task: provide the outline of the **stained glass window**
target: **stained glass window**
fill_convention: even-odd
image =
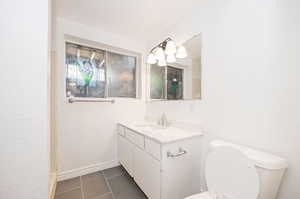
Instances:
[[[136,97],[136,57],[132,56],[123,55],[99,49],[91,48],[67,42],[66,45],[66,64],[67,68],[66,87],[67,96],[96,98],[113,97]]]

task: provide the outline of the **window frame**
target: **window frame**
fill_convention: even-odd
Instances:
[[[64,42],[63,46],[64,72],[64,96],[67,101],[69,98],[67,95],[66,79],[67,75],[66,58],[66,49],[67,43],[72,43],[76,45],[79,45],[84,47],[98,49],[104,51],[106,51],[122,55],[134,57],[136,60],[135,82],[136,89],[136,93],[135,97],[109,97],[107,91],[105,91],[105,97],[73,97],[76,99],[82,99],[88,101],[93,101],[101,99],[105,100],[120,99],[141,99],[141,92],[142,94],[141,87],[142,89],[141,80],[141,65],[142,55],[139,53],[125,49],[94,41],[79,38],[75,36],[69,35],[65,35],[64,38],[63,42]],[[106,79],[107,77],[107,68],[106,70]],[[105,53],[106,58],[107,57],[107,53]],[[106,84],[110,83],[106,81]]]

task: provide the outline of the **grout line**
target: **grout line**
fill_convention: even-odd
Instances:
[[[112,193],[110,192],[109,192],[102,194],[101,196],[97,196],[94,198],[91,199],[100,199],[106,196],[107,195],[111,194],[112,196]]]
[[[110,185],[107,178],[106,177],[103,172],[102,170],[101,172],[102,174],[108,187],[108,188],[110,191],[112,195],[112,198],[115,199],[115,197]]]
[[[66,191],[63,191],[59,193],[54,194],[57,195],[57,196],[68,192],[73,191],[80,188],[81,190],[81,186],[77,186],[79,187],[75,187],[70,189]]]
[[[82,176],[80,176],[80,185],[82,197],[82,199],[85,199],[83,187]]]
[[[124,173],[120,174],[121,175],[117,174],[109,177],[107,177],[103,174],[104,177],[108,180],[115,179],[113,178],[119,177],[125,175]]]

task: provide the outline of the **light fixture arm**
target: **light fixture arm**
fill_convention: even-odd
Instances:
[[[167,38],[163,41],[157,45],[153,47],[150,51],[151,54],[157,47],[162,47],[164,50],[166,47],[167,42],[173,40],[173,39],[169,37]]]
[[[168,37],[166,39],[151,49],[149,54],[147,58],[147,64],[156,64],[156,62],[158,66],[165,66],[168,64],[166,63],[171,63],[176,62],[176,58],[185,58],[187,55],[185,48],[182,46],[177,47],[175,42],[174,42],[172,38]]]

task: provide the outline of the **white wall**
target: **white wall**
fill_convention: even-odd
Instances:
[[[55,46],[55,50],[57,55],[56,74],[56,93],[55,108],[56,128],[58,152],[58,165],[59,179],[68,178],[83,173],[91,172],[100,169],[113,166],[117,164],[116,144],[116,122],[120,120],[138,120],[143,118],[145,114],[145,104],[143,99],[126,99],[116,98],[116,104],[91,102],[68,104],[65,95],[65,79],[64,48],[64,35],[69,34],[80,38],[102,43],[140,53],[144,53],[144,44],[135,42],[126,38],[101,30],[68,21],[58,17],[55,27],[56,31]],[[144,85],[144,78],[142,78],[142,84]],[[144,92],[142,96],[144,100]],[[142,71],[144,69],[142,64]]]
[[[0,85],[0,174],[0,198],[11,199],[46,199],[48,195],[49,150],[49,109],[48,104],[49,84],[49,46],[48,42],[49,38],[49,4],[48,0],[41,0],[37,1],[31,0],[26,1],[6,0],[0,1],[0,56],[1,60]]]
[[[219,138],[246,145],[287,158],[289,166],[279,194],[279,199],[298,199],[300,192],[299,188],[300,180],[300,158],[299,154],[300,148],[300,123],[299,119],[300,109],[300,61],[299,57],[300,47],[299,35],[300,31],[300,2],[296,0],[268,0],[262,1],[232,0],[220,1],[206,1],[207,4],[169,29],[166,34],[156,38],[150,46],[167,36],[171,36],[177,41],[184,41],[196,33],[202,32],[203,40],[203,46],[202,101],[172,102],[155,102],[147,104],[147,116],[157,116],[163,112],[167,113],[168,118],[172,119],[193,121],[202,123],[206,139]]]

